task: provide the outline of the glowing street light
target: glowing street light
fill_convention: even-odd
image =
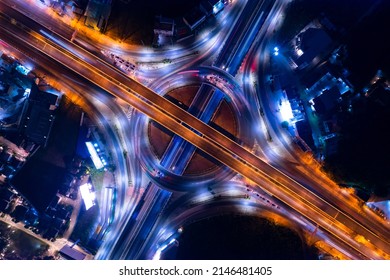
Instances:
[[[274,50],[274,55],[277,56],[279,55],[279,48],[278,47],[274,47],[273,52]]]

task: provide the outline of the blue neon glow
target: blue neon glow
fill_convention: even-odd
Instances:
[[[103,163],[102,162],[95,149],[94,144],[93,146],[91,142],[87,142],[85,143],[86,145],[92,160],[96,169],[100,169],[104,167]]]

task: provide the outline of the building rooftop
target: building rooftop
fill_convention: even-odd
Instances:
[[[10,205],[9,201],[5,200],[0,198],[0,212],[4,212],[4,211],[8,210],[9,205]]]
[[[367,92],[366,95],[372,97],[377,103],[383,105],[381,106],[386,107],[390,105],[390,88],[386,83],[384,80],[377,80],[379,81],[375,82]]]
[[[85,13],[86,19],[85,24],[90,27],[99,29],[103,28],[103,23],[107,21],[111,13],[111,4],[112,0],[90,0],[87,5]]]
[[[9,201],[13,198],[15,194],[7,188],[0,188],[0,199],[5,199],[3,200]]]
[[[312,134],[312,130],[307,120],[304,120],[296,122],[296,126],[298,134],[312,150],[315,146]]]
[[[84,260],[86,256],[87,255],[79,251],[68,245],[66,245],[60,250],[60,254],[64,256],[66,259],[73,260]]]
[[[22,121],[21,130],[29,140],[34,142],[38,144],[46,145],[48,140],[51,129],[54,122],[54,110],[58,101],[58,96],[54,94],[40,91],[37,86],[33,84],[28,102],[26,104],[24,113],[24,117]]]
[[[195,8],[191,13],[189,13],[183,17],[184,22],[189,26],[191,30],[195,29],[197,26],[205,20],[206,16],[199,8]]]
[[[202,0],[200,4],[200,8],[208,15],[212,14],[213,12],[213,5],[209,2],[211,1],[206,0]]]
[[[304,68],[309,64],[317,57],[322,56],[329,51],[332,44],[332,40],[331,38],[324,29],[315,27],[310,27],[296,36],[296,57],[293,59],[299,68]]]
[[[173,19],[167,18],[160,16],[158,17],[156,17],[154,28],[154,33],[157,34],[163,34],[172,36],[174,32],[174,30],[175,24]]]
[[[336,107],[339,102],[339,99],[341,95],[339,90],[337,86],[333,86],[332,88],[324,90],[322,94],[317,97],[313,99],[314,105],[315,110],[320,114],[324,114],[333,111]]]

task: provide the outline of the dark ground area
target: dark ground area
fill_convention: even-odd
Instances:
[[[343,0],[324,0],[320,1],[304,0],[293,0],[288,6],[284,20],[283,25],[277,35],[277,39],[282,42],[291,40],[300,30],[313,20],[323,15],[330,19],[332,23],[341,28],[348,30],[354,26],[361,16],[363,16],[378,0],[369,1]]]
[[[53,165],[37,158],[31,158],[23,167],[13,180],[12,183],[34,206],[38,211],[44,211],[56,194],[58,189],[65,177],[65,169]]]
[[[390,77],[390,43],[386,38],[390,24],[389,16],[390,12],[390,2],[377,0],[369,1],[339,0],[314,1],[308,0],[295,0],[289,4],[285,21],[280,31],[277,35],[280,42],[290,41],[304,26],[314,19],[325,15],[339,28],[339,34],[331,34],[336,41],[346,45],[347,53],[342,57],[343,65],[351,72],[348,78],[355,88],[353,107],[351,113],[345,108],[339,113],[341,138],[337,154],[326,159],[325,168],[339,183],[356,186],[370,194],[373,190],[377,195],[386,196],[390,184],[390,163],[388,159],[390,155],[390,147],[387,142],[390,137],[390,103],[382,102],[374,98],[355,97],[367,85],[380,68],[386,77]]]
[[[351,80],[357,89],[364,87],[374,75],[378,69],[382,69],[385,73],[390,74],[390,56],[388,51],[390,48],[390,44],[386,37],[390,23],[388,16],[390,12],[390,2],[377,0],[367,1],[341,0],[326,0],[322,1],[302,0],[295,0],[290,3],[282,26],[277,35],[277,40],[282,43],[288,42],[304,27],[310,22],[315,19],[322,16],[326,16],[332,23],[338,27],[341,34],[333,34],[332,36],[342,44],[346,44],[349,54],[345,59],[345,63],[351,72]]]
[[[389,143],[390,135],[390,104],[385,105],[372,98],[362,97],[353,103],[353,109],[352,113],[345,116],[345,120],[341,128],[341,139],[339,145],[337,154],[326,159],[325,165],[325,169],[335,176],[335,178],[338,182],[360,186],[369,193],[374,192],[380,196],[386,196],[390,187],[390,162],[389,158],[390,154],[390,147]]]
[[[119,38],[120,40],[139,45],[144,44],[148,46],[152,45],[153,36],[153,32],[155,17],[159,15],[172,18],[181,17],[200,3],[200,0],[188,0],[184,1],[178,0],[166,0],[162,1],[156,0],[130,0],[128,4],[117,0],[114,3],[107,30],[107,34],[111,35],[114,38]]]
[[[99,213],[99,207],[96,205],[87,210],[85,209],[84,205],[81,206],[77,221],[69,240],[75,241],[79,240],[80,244],[82,245],[92,253],[94,254],[98,248],[95,248],[90,242],[90,238],[93,233],[95,226]]]
[[[186,227],[179,239],[179,246],[172,249],[164,256],[165,259],[192,260],[218,259],[227,260],[260,260],[265,259],[274,260],[291,259],[289,260],[319,259],[315,250],[302,243],[301,239],[297,233],[288,228],[277,225],[265,219],[251,216],[227,216],[222,216],[214,217],[197,222]]]
[[[82,112],[82,109],[78,106],[71,102],[69,98],[63,95],[61,101],[56,117],[54,126],[53,127],[47,147],[38,152],[36,156],[54,165],[61,167],[66,167],[71,161],[75,153],[78,135],[80,129],[79,124]]]
[[[12,227],[9,228],[8,225],[0,221],[0,252],[4,252],[4,259],[11,260],[21,259],[23,260],[44,259],[47,253],[49,246],[43,243],[39,240],[19,230]]]
[[[346,67],[350,69],[352,74],[350,78],[351,81],[358,90],[362,89],[374,76],[378,69],[380,69],[390,78],[390,42],[387,37],[390,24],[389,16],[390,12],[390,1],[382,1],[383,3],[373,14],[368,17],[363,19],[356,27],[352,29],[350,34],[346,42],[349,56],[346,59]]]
[[[34,206],[39,211],[44,211],[54,197],[64,180],[66,172],[66,167],[71,161],[74,154],[78,134],[79,120],[81,112],[80,108],[71,103],[67,97],[63,95],[56,117],[55,121],[48,144],[46,148],[40,148],[32,158],[31,157],[12,180],[12,185],[18,189]]]

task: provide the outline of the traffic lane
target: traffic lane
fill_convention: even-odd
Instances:
[[[311,186],[315,191],[316,192],[322,194],[320,195],[327,198],[329,202],[330,202],[340,208],[345,210],[345,201],[338,201],[337,197],[331,192],[335,191],[331,189],[328,189],[328,191],[321,191],[323,188],[329,184],[329,182],[325,182],[323,179],[319,184],[319,181],[311,177],[313,177],[315,173],[311,172],[305,176],[298,176],[297,172],[292,171],[295,166],[291,166],[291,164],[282,170],[286,171],[285,172],[285,173],[294,174],[294,177],[299,178],[306,180],[302,182],[309,182],[304,185]],[[379,229],[378,232],[384,231],[383,230],[383,224],[378,225],[378,224],[375,225],[370,222],[372,221],[368,219],[366,223],[371,224],[372,228]],[[353,212],[353,208],[351,211],[347,211],[356,219],[360,218],[358,214]],[[290,172],[286,172],[287,169]],[[385,236],[381,236],[384,237],[385,239]],[[280,165],[279,163],[278,166]],[[355,208],[356,210],[356,205]]]
[[[188,138],[188,137],[187,136],[187,138]]]
[[[314,211],[308,207],[304,205],[302,205],[300,200],[296,198],[292,203],[288,201],[293,200],[290,198],[295,196],[294,192],[287,195],[284,193],[284,189],[281,191],[273,189],[275,194],[276,192],[276,197],[286,203],[299,212],[303,215],[307,217],[311,217],[311,220],[314,216],[318,216],[316,220],[324,229],[329,230],[333,232],[335,228],[332,224],[329,224],[329,217],[323,215],[322,213]],[[221,161],[231,167],[236,165],[240,165],[240,162],[236,162],[236,161],[228,155]],[[254,177],[249,173],[254,172],[249,168],[246,170],[240,170],[243,175],[249,178]],[[266,186],[267,181],[262,182],[261,180],[255,180],[259,185]],[[353,238],[349,238],[351,243],[353,247],[357,247]],[[342,227],[336,220],[334,224],[338,224],[337,227]],[[342,231],[338,234],[343,234],[343,238],[346,238]],[[345,225],[344,228],[345,231]],[[199,144],[201,147],[200,143]]]
[[[176,113],[181,110],[181,118],[185,117],[186,112],[179,108],[175,105],[167,101],[158,95],[154,94],[151,90],[139,83],[123,75],[123,73],[118,73],[118,69],[113,69],[113,67],[98,59],[87,54],[77,46],[60,38],[55,39],[60,43],[63,48],[70,49],[80,58],[78,59],[86,60],[92,65],[99,69],[104,73],[109,72],[114,79],[118,80],[120,85],[123,83],[129,86],[132,92],[142,92],[142,95],[153,103],[159,105],[161,109],[166,110],[168,112],[174,110]],[[35,38],[39,39],[40,35],[35,34]],[[52,33],[48,30],[46,30],[45,33],[50,34]],[[49,36],[54,39],[54,34]],[[122,93],[120,98],[125,98]],[[197,118],[191,117],[192,121]],[[43,49],[46,46],[42,46]]]
[[[85,93],[88,92],[93,92],[96,100],[104,100],[105,104],[112,109],[117,107],[116,106],[112,98],[97,92],[92,86],[87,87],[86,81],[81,80],[70,71],[67,69],[55,64],[45,56],[36,51],[34,55],[34,60],[40,72],[46,72],[48,67],[51,71],[50,75],[57,77],[61,77],[61,80],[66,84],[65,88],[69,88],[73,92],[84,93],[85,100],[84,98],[83,110],[87,112],[91,118],[95,119],[95,121],[103,126],[103,132],[109,134],[108,148],[113,151],[116,151],[113,154],[114,158],[117,158],[116,162],[118,163],[117,177],[126,176],[126,172],[125,165],[121,159],[122,152],[120,143],[108,122],[100,110],[96,110],[94,103]],[[24,44],[19,44],[18,49],[24,53],[32,49],[26,49]],[[128,185],[118,185],[119,190],[125,189]],[[13,45],[17,44],[8,38],[7,40]],[[44,65],[45,68],[41,69],[40,65]],[[123,206],[122,202],[119,206]]]
[[[186,227],[187,224],[192,221],[215,215],[219,215],[246,211],[250,213],[256,213],[259,215],[266,214],[263,216],[272,218],[276,214],[273,212],[265,212],[268,210],[261,205],[245,200],[245,207],[243,207],[243,200],[230,198],[215,200],[205,200],[202,202],[195,204],[190,203],[191,198],[183,197],[180,202],[177,203],[176,207],[171,207],[169,212],[165,213],[166,218],[164,223],[160,226],[161,232],[166,228],[171,228]],[[345,248],[343,240],[341,241],[325,231],[317,229],[316,233],[320,240],[325,240],[332,247],[344,253],[347,259],[367,259],[356,249],[349,247]],[[306,227],[313,231],[313,227],[310,222],[306,220],[302,217],[291,212],[288,212],[284,214],[280,213],[280,215],[289,221],[293,220],[295,223],[299,223],[299,227]],[[193,205],[190,207],[185,205]]]
[[[131,83],[130,87],[134,88],[136,92],[137,91],[144,90],[147,88],[142,85],[138,83]],[[107,66],[104,62],[102,65],[102,61],[98,60],[94,60],[93,58],[88,61],[92,63],[97,67],[101,67],[101,66],[105,67]],[[72,47],[72,46],[67,43],[69,42],[63,42],[64,46],[68,45],[68,47]],[[123,76],[121,75],[114,77],[117,79],[123,78]],[[149,98],[154,97],[149,95],[146,97]],[[84,55],[83,57],[82,55],[81,59],[85,59]],[[152,102],[156,103],[156,100],[152,100]],[[128,82],[129,81],[121,80],[124,82]],[[97,61],[99,65],[95,65]],[[168,109],[172,109],[170,106],[167,106],[171,108]],[[161,104],[159,101],[158,104]],[[165,108],[163,109],[167,109],[168,108]],[[133,81],[132,81],[130,82],[135,82]],[[111,66],[110,68],[112,69]],[[49,32],[48,30],[47,32]],[[71,48],[73,49],[75,48]]]
[[[330,182],[321,176],[323,175],[317,172],[313,172],[313,170],[308,170],[302,177],[302,171],[298,170],[298,166],[293,166],[282,161],[279,160],[278,167],[282,167],[284,164],[284,168],[277,168],[284,170],[285,173],[290,174],[294,174],[294,177],[298,179],[301,182],[305,182],[304,186],[310,186],[310,190],[311,189],[322,197],[326,198],[329,202],[346,211],[357,220],[361,219],[359,212],[362,212],[361,206],[358,210],[356,207],[356,204],[349,204],[351,209],[346,210],[346,199],[340,199],[337,195],[334,194],[335,188],[328,187],[328,185],[334,185],[334,182]],[[371,219],[364,219],[365,223],[369,228],[373,228],[379,232],[384,231],[386,232],[386,229],[383,229],[383,223],[378,223],[378,221],[373,222]],[[282,132],[278,129],[276,129],[275,132],[279,139],[283,140]],[[266,44],[262,44],[259,48],[263,51],[271,46]],[[286,142],[284,145],[290,152],[290,153],[294,153],[294,149],[293,151]],[[269,108],[268,105],[269,100],[264,100],[262,104],[267,103],[264,107],[265,109]],[[295,156],[296,160],[305,164],[301,157]],[[389,230],[381,237],[386,238],[389,234]],[[273,128],[281,126],[277,123],[273,123]],[[263,98],[265,98],[269,95],[265,94],[262,94]],[[272,117],[267,119],[275,120]],[[264,92],[268,92],[265,88]]]
[[[51,16],[46,14],[39,11],[34,10],[34,13],[31,12],[31,4],[18,1],[17,7],[14,2],[8,0],[0,1],[0,10],[6,11],[7,15],[16,20],[25,22],[28,27],[41,28],[39,27],[43,25],[50,29],[54,30],[60,35],[70,39],[75,28],[71,28],[68,24],[63,23],[62,21],[58,21]]]
[[[57,77],[61,77],[61,80],[65,82],[68,85],[72,85],[72,88],[79,92],[83,92],[84,93],[94,91],[93,89],[82,84],[86,81],[76,81],[80,78],[78,76],[74,76],[73,72],[68,70],[68,69],[58,65],[59,64],[54,65],[47,57],[43,57],[39,52],[35,52],[34,57],[33,55],[35,61],[51,69],[52,74],[56,73]],[[118,170],[122,175],[117,177],[126,177],[125,164],[120,160],[122,157],[122,151],[120,143],[117,141],[116,143],[110,145],[110,149],[116,152],[113,154],[117,156],[119,165],[118,166]],[[100,112],[99,110],[91,110],[90,115],[92,117],[96,116],[98,122],[110,130],[108,123],[105,118]],[[115,102],[113,102],[113,98],[103,94],[98,95],[96,92],[94,95],[97,99],[103,100],[104,103],[112,108],[116,108]],[[24,44],[19,44],[18,49],[25,53],[32,50],[28,49],[22,50],[25,46]],[[115,133],[111,131],[109,139],[115,140],[116,138]],[[17,45],[17,43],[12,41],[11,37],[8,36],[7,40],[13,43],[13,45]],[[87,103],[94,100],[90,100],[86,94],[85,99]],[[118,202],[122,201],[121,205],[125,204],[124,203],[124,199],[119,199]],[[126,186],[121,185],[121,189]],[[111,141],[107,142],[110,144]]]
[[[152,108],[147,108],[150,109]],[[150,116],[150,111],[149,114]],[[230,166],[232,165],[227,165]],[[146,111],[147,111],[147,110],[146,109]],[[148,115],[148,112],[147,113]],[[181,135],[182,135],[182,134],[181,133]],[[212,154],[213,154],[213,153],[212,152]]]
[[[343,209],[347,207],[350,209],[349,214],[351,216],[356,220],[364,219],[366,226],[381,235],[381,238],[384,240],[389,239],[386,237],[390,236],[390,231],[388,226],[384,228],[383,220],[379,217],[373,217],[368,216],[361,204],[356,197],[344,192],[344,191],[337,186],[333,186],[334,182],[329,182],[329,178],[324,178],[318,174],[316,170],[312,170],[307,167],[306,172],[302,172],[297,166],[285,166],[284,170],[289,169],[289,172],[293,172],[298,179],[300,183],[307,184],[312,186],[316,186],[315,188],[319,195],[340,209]],[[312,176],[307,176],[308,172]]]
[[[223,67],[226,62],[226,56],[231,50],[239,39],[237,37],[241,38],[244,32],[248,27],[248,17],[252,19],[252,14],[258,10],[261,5],[262,1],[256,2],[258,1],[247,1],[244,8],[239,17],[236,21],[233,27],[228,35],[227,34],[226,40],[222,43],[223,47],[219,54],[218,58],[214,64],[218,67]]]
[[[68,23],[59,20],[38,8],[27,1],[21,1],[17,0],[13,1],[7,0],[2,1],[9,7],[18,11],[48,27],[69,39],[74,30]],[[119,48],[111,43],[98,42],[81,33],[77,37],[77,41],[80,41],[84,45],[88,46],[88,49],[96,52],[99,49],[111,49],[120,54],[129,55],[135,57],[142,57],[145,52],[145,48],[131,45],[127,46],[128,49]],[[151,52],[150,55],[157,58],[163,56],[164,58],[177,56],[177,52],[189,53],[190,52],[197,48],[203,48],[208,47],[206,43],[199,39],[191,41],[184,49],[167,49]],[[229,9],[229,13],[224,14],[222,18],[220,18],[221,21],[227,18],[236,18],[240,11],[240,5],[232,5],[233,7]],[[225,30],[229,30],[229,28],[218,23],[211,31],[211,37],[219,36],[220,32]],[[34,8],[34,13],[29,12]]]

